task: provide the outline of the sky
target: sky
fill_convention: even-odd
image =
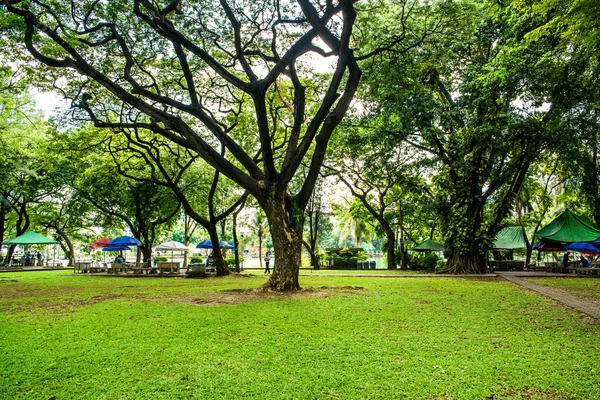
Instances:
[[[51,116],[54,112],[56,108],[64,110],[69,108],[69,103],[61,96],[55,92],[41,92],[32,88],[32,95],[36,103],[38,109],[43,112],[44,116],[47,118]]]

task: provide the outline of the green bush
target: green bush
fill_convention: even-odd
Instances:
[[[445,261],[443,259],[439,259],[436,264],[435,268],[435,272],[438,273],[445,272],[448,268]]]
[[[326,266],[330,266],[338,268],[343,267],[356,267],[357,261],[363,261],[368,259],[368,256],[362,252],[360,252],[357,254],[346,249],[341,249],[340,253],[332,253],[328,254],[324,262],[321,258],[321,265]]]
[[[410,255],[408,264],[410,269],[419,270],[431,270],[431,271],[435,270],[438,262],[441,258],[437,254],[432,252],[433,253],[424,253],[414,254]]]
[[[235,268],[235,256],[230,256],[232,257],[226,257],[224,260],[229,269],[234,268]],[[240,256],[239,255],[239,260],[240,264],[244,262],[244,257]]]
[[[189,263],[192,264],[203,263],[203,258],[201,256],[197,255],[194,255],[190,257]]]
[[[168,261],[168,257],[164,256],[155,256],[153,262],[155,264],[157,264],[159,262],[164,262]]]

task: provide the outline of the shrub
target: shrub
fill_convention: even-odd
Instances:
[[[224,260],[228,268],[234,268],[235,266],[235,256],[230,256],[232,257],[226,257]],[[239,260],[240,264],[244,262],[244,257],[240,256],[239,255]]]
[[[443,259],[439,259],[436,264],[435,268],[435,272],[438,273],[446,272],[448,268],[444,260]]]
[[[193,255],[192,257],[191,255],[189,262],[190,264],[203,263],[203,258],[201,256],[197,255]]]
[[[168,258],[165,256],[155,256],[154,259],[154,264],[157,264],[159,262],[163,262],[168,261]]]
[[[440,258],[437,254],[432,252],[433,253],[420,253],[415,255],[411,255],[409,262],[409,268],[416,270],[435,270],[438,262]]]

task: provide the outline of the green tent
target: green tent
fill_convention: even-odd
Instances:
[[[509,226],[499,231],[495,238],[493,245],[493,249],[504,250],[509,250],[521,248],[526,248],[526,243],[523,235],[523,231],[521,226]]]
[[[581,217],[574,214],[568,210],[566,210],[545,227],[539,230],[536,234],[537,238],[551,240],[557,242],[565,243],[580,242],[590,242],[600,238],[600,229],[593,223]]]
[[[429,239],[412,248],[409,250],[416,251],[444,251],[444,246],[440,244]]]
[[[54,244],[58,243],[58,241],[48,238],[40,234],[30,231],[24,234],[12,239],[8,239],[1,244],[6,245],[21,245],[42,244]]]

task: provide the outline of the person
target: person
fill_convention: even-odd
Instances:
[[[120,263],[120,264],[125,262],[125,260],[123,256],[119,255],[115,258],[115,263]]]
[[[37,265],[41,267],[42,265],[43,267],[43,254],[41,252],[37,252]]]
[[[270,255],[268,251],[265,254],[264,258],[265,266],[265,271],[264,273],[266,274],[271,272],[269,266],[270,259]]]
[[[25,266],[31,266],[32,264],[32,256],[30,252],[31,251],[27,251],[25,257]]]
[[[588,260],[582,255],[581,255],[580,259],[580,263],[581,263],[583,267],[588,268],[590,267],[590,264]]]

